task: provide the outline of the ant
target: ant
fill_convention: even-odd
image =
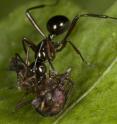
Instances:
[[[17,79],[17,81],[19,89],[23,90],[26,94],[25,95],[32,93],[33,97],[33,100],[24,100],[17,104],[16,109],[16,110],[29,103],[33,104],[32,105],[38,113],[39,112],[41,115],[46,116],[52,116],[57,114],[62,111],[68,98],[69,92],[73,85],[72,81],[70,78],[70,74],[71,70],[69,67],[66,72],[62,74],[58,74],[54,71],[49,72],[49,75],[46,71],[39,71],[40,70],[44,70],[40,67],[42,67],[42,65],[39,65],[39,70],[37,68],[36,70],[40,76],[39,80],[38,77],[37,79],[36,73],[32,71],[33,66],[34,62],[33,61],[30,65],[28,54],[29,55],[27,50],[26,62],[21,58],[19,54],[16,53],[15,57],[14,57],[11,59],[10,68],[12,71],[16,71],[18,81]],[[42,75],[42,79],[41,77]]]
[[[58,2],[58,0],[55,2],[57,3],[47,5],[45,4],[32,7],[26,10],[26,16],[29,20],[30,22],[33,26],[39,33],[42,36],[43,40],[37,45],[36,45],[31,41],[28,38],[24,37],[22,41],[23,47],[25,52],[27,51],[26,46],[26,45],[28,46],[34,51],[35,55],[35,63],[33,69],[34,72],[36,68],[36,64],[39,63],[37,62],[42,63],[47,60],[49,63],[52,69],[55,70],[53,65],[52,63],[52,59],[53,61],[56,55],[56,52],[61,52],[59,51],[63,50],[66,46],[68,42],[76,52],[76,53],[80,55],[80,56],[83,61],[84,62],[88,64],[87,62],[82,55],[79,50],[72,42],[68,40],[68,38],[75,27],[80,18],[85,17],[93,17],[105,19],[116,19],[117,21],[117,18],[108,16],[106,15],[91,14],[87,13],[88,14],[83,14],[75,16],[71,22],[69,20],[66,16],[62,15],[57,15],[49,19],[47,23],[47,30],[49,31],[49,35],[47,37],[46,35],[42,30],[35,20],[31,13],[32,10],[38,9],[50,6],[56,5]],[[52,40],[57,36],[63,34],[65,31],[66,33],[63,39],[59,42],[56,42],[56,43]]]
[[[36,22],[31,13],[31,11],[37,9],[49,6],[54,6],[57,2],[55,4],[45,5],[45,4],[33,7],[26,10],[26,15],[29,20],[42,37],[44,39],[37,45],[36,45],[31,41],[27,38],[23,38],[22,42],[24,50],[26,54],[26,61],[25,61],[21,58],[19,54],[17,54],[12,58],[11,63],[11,70],[12,70],[16,71],[17,75],[18,83],[20,89],[24,90],[27,94],[32,93],[34,97],[34,98],[31,102],[33,106],[36,110],[38,112],[42,115],[45,116],[50,116],[55,115],[62,111],[64,107],[67,100],[68,94],[72,85],[73,85],[72,81],[70,78],[70,69],[68,69],[65,73],[61,74],[57,74],[52,63],[52,59],[53,61],[57,52],[59,52],[65,48],[68,42],[73,48],[77,54],[79,54],[82,60],[87,63],[87,62],[81,54],[79,50],[77,48],[72,42],[68,40],[68,38],[74,28],[81,17],[94,17],[106,19],[110,18],[111,19],[116,19],[117,21],[117,18],[108,16],[107,15],[89,14],[82,14],[74,17],[72,21],[70,22],[68,18],[65,16],[61,15],[57,15],[49,19],[47,23],[47,28],[49,32],[48,36],[45,35],[39,26]],[[34,51],[35,55],[35,61],[30,64],[28,55],[29,48],[30,48]],[[56,43],[53,41],[54,37],[62,34],[66,31],[66,34],[63,39],[59,42]],[[47,59],[53,71],[50,71],[48,74],[46,67],[44,63]],[[22,103],[17,106],[19,107],[26,103],[26,102]],[[28,45],[28,49],[26,48]]]

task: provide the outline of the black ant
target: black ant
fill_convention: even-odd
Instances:
[[[73,84],[71,78],[70,80],[70,75],[71,69],[68,69],[65,73],[61,74],[58,74],[54,71],[50,71],[49,74],[45,71],[41,71],[38,73],[40,76],[40,78],[38,79],[35,72],[32,71],[34,62],[30,63],[28,59],[28,51],[27,54],[26,61],[25,61],[21,58],[19,54],[17,54],[11,59],[10,68],[11,70],[16,71],[17,77],[17,81],[19,89],[23,90],[25,93],[25,95],[32,94],[33,96],[33,100],[21,100],[20,103],[17,104],[16,109],[18,109],[25,105],[29,103],[32,103],[32,105],[38,113],[39,112],[41,115],[46,116],[50,116],[55,115],[62,111],[66,102],[68,98],[69,92]],[[44,65],[39,65],[39,70],[43,70],[41,67]],[[38,71],[37,68],[36,71]]]
[[[57,15],[49,19],[49,21],[47,23],[47,28],[50,34],[47,37],[44,33],[33,17],[31,13],[31,11],[37,9],[49,6],[57,5],[55,4],[59,1],[56,1],[56,3],[48,5],[45,4],[32,7],[26,10],[26,15],[29,20],[33,26],[39,33],[42,36],[43,40],[37,45],[36,45],[31,41],[27,38],[23,38],[22,43],[23,43],[23,47],[25,52],[27,51],[26,46],[26,44],[33,50],[35,54],[35,58],[36,58],[33,70],[34,72],[36,68],[36,64],[39,62],[43,62],[47,60],[48,60],[49,63],[52,69],[54,70],[54,67],[52,63],[52,61],[55,57],[57,51],[58,52],[65,48],[68,42],[71,45],[76,52],[78,54],[79,54],[82,60],[87,63],[83,56],[81,54],[77,47],[70,41],[68,39],[69,36],[76,25],[80,18],[85,17],[93,17],[106,19],[110,18],[111,19],[116,19],[117,21],[117,18],[108,16],[107,15],[89,14],[83,14],[75,16],[71,22],[69,20],[66,16],[61,15]],[[62,38],[61,42],[56,42],[56,44],[53,40],[53,38],[64,33],[65,32],[67,32],[63,39]]]
[[[26,45],[31,48],[34,52],[35,54],[35,58],[36,58],[33,70],[34,72],[36,68],[36,64],[39,63],[37,62],[42,63],[47,60],[49,63],[52,69],[55,70],[53,64],[52,65],[52,61],[55,57],[57,51],[58,52],[62,50],[66,45],[68,41],[67,42],[67,38],[71,31],[71,29],[70,22],[68,18],[62,15],[58,15],[53,17],[49,20],[47,24],[47,28],[50,34],[47,36],[45,35],[33,17],[30,12],[35,9],[42,8],[47,6],[51,6],[56,5],[58,1],[57,0],[55,4],[45,5],[41,5],[30,8],[26,10],[26,15],[29,20],[37,31],[39,32],[43,39],[38,45],[36,45],[31,41],[28,38],[24,37],[22,41],[23,46],[25,53],[27,52]],[[67,31],[68,30],[68,31],[67,35],[65,37],[61,42],[56,42],[58,43],[53,42],[53,38]],[[81,56],[82,60],[86,62],[84,58],[83,57],[80,52],[70,40],[69,42],[76,52]],[[68,29],[69,27],[70,27],[69,31]]]
[[[117,20],[117,18],[108,16],[107,15],[89,14],[82,14],[78,16],[75,16],[71,22],[69,20],[66,16],[60,15],[55,16],[50,19],[47,24],[47,28],[50,34],[47,36],[45,35],[36,22],[31,13],[31,10],[53,5],[55,4],[47,5],[43,4],[45,5],[41,5],[30,8],[26,10],[26,15],[29,20],[35,28],[40,34],[43,38],[43,40],[37,45],[36,45],[31,41],[25,37],[22,41],[24,50],[27,55],[27,58],[25,63],[22,58],[17,54],[16,55],[12,60],[11,63],[11,69],[16,71],[18,78],[18,82],[19,87],[28,93],[32,93],[33,94],[35,98],[32,102],[32,104],[34,107],[40,114],[45,115],[54,115],[60,112],[63,108],[66,102],[68,94],[72,85],[72,82],[70,78],[69,79],[70,69],[68,69],[65,73],[61,74],[56,74],[54,70],[53,72],[55,73],[47,73],[46,67],[44,63],[47,60],[51,66],[52,69],[55,70],[52,61],[55,57],[56,53],[60,51],[69,43],[73,48],[80,56],[85,63],[86,61],[83,57],[80,52],[72,42],[68,40],[68,38],[74,28],[81,17],[94,17],[106,19],[108,18]],[[28,50],[26,47],[27,44],[34,52],[35,54],[35,61],[30,64],[28,58]],[[62,42],[56,42],[58,43],[53,42],[53,38],[63,33],[67,32],[65,36],[61,41]]]

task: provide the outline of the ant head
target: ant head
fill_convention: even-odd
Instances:
[[[60,15],[56,15],[58,16],[55,16],[49,19],[48,23],[47,24],[47,28],[50,33],[51,34],[58,35],[63,33],[69,28],[70,22],[68,18],[64,16]]]

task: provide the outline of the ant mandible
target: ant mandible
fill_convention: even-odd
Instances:
[[[26,46],[27,45],[33,50],[35,54],[35,58],[36,58],[34,66],[33,71],[35,71],[36,65],[39,62],[43,62],[47,60],[49,63],[52,69],[54,70],[54,67],[52,63],[52,61],[55,57],[57,51],[58,52],[65,48],[68,42],[71,45],[76,52],[78,54],[79,54],[82,60],[87,63],[87,62],[82,55],[76,46],[70,41],[68,39],[69,36],[73,30],[80,18],[85,17],[93,17],[105,19],[113,19],[117,20],[117,18],[108,16],[107,15],[91,14],[92,13],[83,14],[75,16],[71,22],[69,20],[66,16],[61,15],[57,15],[49,19],[49,21],[47,23],[47,30],[48,30],[50,34],[47,37],[46,35],[42,30],[35,20],[31,13],[32,10],[43,8],[48,6],[52,6],[57,4],[58,2],[58,0],[55,2],[57,3],[47,5],[45,4],[32,7],[26,10],[26,15],[29,20],[33,26],[39,33],[42,36],[43,40],[37,45],[36,45],[31,41],[28,38],[24,37],[22,41],[24,50],[25,52],[27,51]],[[53,38],[64,33],[65,31],[66,33],[66,34],[62,40],[60,41],[62,42],[53,42]]]

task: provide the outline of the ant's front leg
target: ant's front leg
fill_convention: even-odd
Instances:
[[[32,41],[25,37],[22,39],[22,42],[23,48],[26,54],[27,54],[27,50],[26,45],[29,49],[30,47],[35,53],[37,49],[37,47]]]
[[[110,19],[117,20],[117,18],[116,17],[106,16],[108,15],[104,15],[94,14],[88,13],[86,14],[82,14],[74,17],[68,30],[65,36],[61,42],[61,46],[60,50],[64,48],[66,45],[68,41],[69,40],[67,40],[69,36],[72,32],[74,28],[79,21],[80,18],[85,17],[97,18],[106,19]]]
[[[67,40],[69,36],[76,25],[78,21],[79,23],[79,19],[83,17],[99,18],[106,19],[110,19],[117,20],[117,18],[115,17],[113,17],[105,15],[94,14],[90,13],[85,13],[87,14],[82,14],[74,17],[74,19],[73,19],[69,28],[65,36],[61,42],[60,43],[56,51],[60,51],[65,47],[67,43],[71,43],[70,44],[74,49],[80,56],[82,59],[82,60],[86,62],[86,60],[84,60],[84,59],[79,51],[72,42],[69,42],[69,40]]]
[[[54,6],[58,4],[59,0],[57,0],[53,3],[49,4],[44,4],[35,6],[27,9],[26,11],[26,15],[29,20],[34,27],[40,34],[45,40],[46,36],[45,34],[40,27],[34,18],[31,13],[32,10],[40,9],[48,6],[49,7]]]
[[[82,55],[80,51],[72,42],[67,40],[69,35],[70,35],[72,31],[75,26],[77,21],[78,21],[79,17],[76,16],[72,21],[70,26],[65,36],[62,41],[57,44],[55,44],[56,51],[58,52],[62,50],[67,44],[68,42],[76,52],[78,54],[79,54],[83,62],[87,63],[83,56]]]
[[[80,55],[81,58],[83,62],[87,63],[87,62],[83,56],[78,48],[70,41],[65,41],[65,44],[63,44],[60,42],[57,44],[55,44],[55,48],[58,53],[60,51],[66,46],[67,42],[68,42],[76,52],[79,56]]]
[[[29,48],[31,48],[34,52],[35,55],[36,53],[37,47],[33,42],[28,39],[29,38],[24,37],[22,41],[23,48],[25,52],[26,56],[26,61],[25,62],[28,66],[30,64],[29,61]]]
[[[26,15],[29,20],[34,27],[40,34],[45,40],[46,36],[42,30],[37,23],[31,13],[31,11],[38,8],[42,8],[46,6],[44,5],[40,5],[38,6],[37,6],[30,8],[26,10]]]
[[[76,52],[78,54],[79,54],[83,62],[86,62],[84,63],[88,64],[84,57],[82,55],[79,49],[70,41],[68,41],[68,42]]]

